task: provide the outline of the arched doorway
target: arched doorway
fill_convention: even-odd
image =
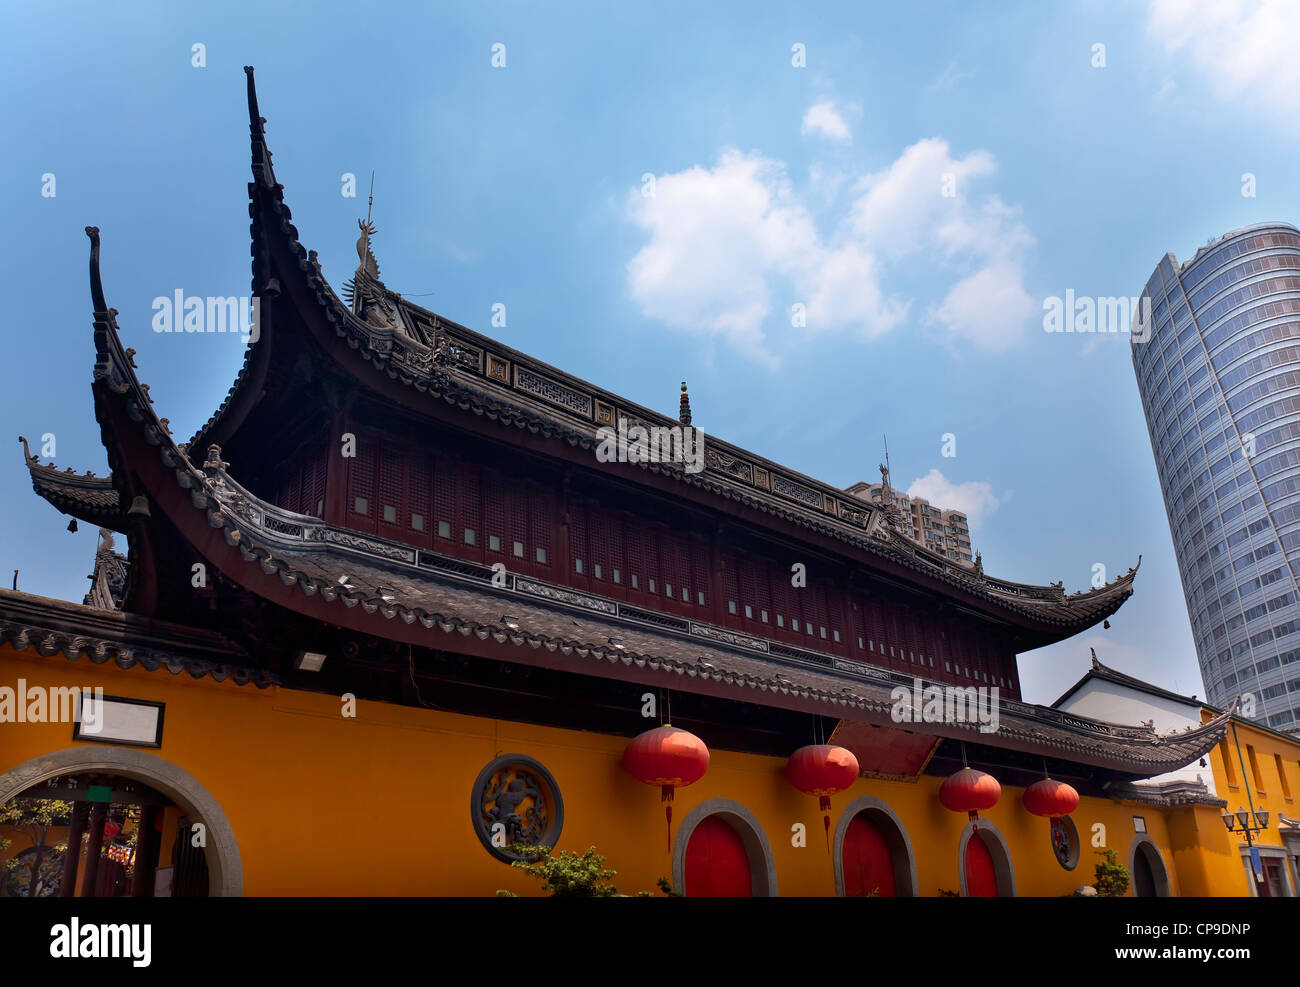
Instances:
[[[776,896],[777,889],[774,859],[767,839],[756,817],[742,805],[729,799],[708,799],[693,808],[681,822],[674,842],[673,861],[673,887],[686,896]]]
[[[1016,895],[1014,873],[1009,848],[1004,838],[996,826],[984,819],[967,823],[958,844],[958,865],[961,882],[962,897],[1011,897]]]
[[[89,835],[77,860],[86,862],[89,870],[78,873],[79,886],[87,895],[122,893],[115,865],[129,865],[125,857],[115,860],[103,846],[103,840],[138,825],[143,840],[140,849],[156,849],[165,843],[177,848],[177,858],[188,861],[178,873],[189,882],[183,893],[228,896],[243,894],[242,863],[233,830],[218,802],[192,775],[160,757],[130,748],[86,745],[41,756],[0,774],[0,806],[53,799],[50,781],[86,783],[75,791],[86,796],[51,816],[52,827],[66,827],[66,837],[76,833],[75,846],[83,847],[79,826]],[[165,804],[175,809],[177,831],[162,833],[161,814],[145,812],[147,806]],[[200,860],[192,852],[191,826],[202,823],[206,846]],[[121,807],[139,804],[140,810],[134,819]],[[143,825],[140,818],[149,818],[153,824]],[[90,792],[93,781],[101,792]],[[119,857],[128,849],[119,845]]]
[[[704,818],[691,834],[686,848],[684,894],[693,897],[749,897],[753,895],[748,856],[739,834],[718,815]]]
[[[1134,839],[1130,849],[1129,868],[1132,894],[1136,897],[1166,897],[1172,895],[1168,874],[1158,848],[1149,836],[1140,834]]]
[[[917,895],[916,862],[910,841],[900,819],[888,804],[878,798],[866,796],[853,800],[842,813],[835,833],[834,848],[836,891],[841,896],[913,897]]]
[[[896,886],[892,855],[884,834],[864,812],[850,820],[843,843],[841,864],[844,875],[844,895],[851,897],[896,897]]]
[[[967,888],[966,895],[970,897],[998,897],[997,879],[992,855],[982,837],[976,832],[967,843],[964,863]]]

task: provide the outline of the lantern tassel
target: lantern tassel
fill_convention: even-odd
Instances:
[[[672,831],[671,827],[672,817],[673,785],[663,785],[661,788],[661,800],[665,805],[665,814],[667,825],[667,848],[670,855],[672,851]]]
[[[829,831],[830,827],[830,810],[831,806],[829,796],[819,796],[819,806],[824,815],[824,827],[826,843],[828,855],[830,854]]]
[[[977,832],[978,830],[978,810],[969,810],[968,815],[969,820],[972,822],[972,833]]]

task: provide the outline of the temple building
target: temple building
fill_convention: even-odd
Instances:
[[[883,476],[877,504],[714,437],[673,382],[674,416],[644,407],[420,307],[384,287],[369,223],[362,221],[358,266],[341,297],[297,237],[248,70],[252,279],[259,329],[225,401],[188,442],[179,442],[146,385],[151,327],[119,325],[111,297],[112,242],[90,226],[91,393],[110,472],[97,477],[23,455],[34,491],[67,516],[102,529],[90,594],[79,604],[0,589],[0,686],[27,695],[77,694],[73,723],[51,715],[0,722],[0,802],[36,817],[42,799],[67,803],[44,822],[62,840],[6,835],[29,868],[28,894],[456,895],[539,894],[538,882],[510,865],[531,845],[603,853],[622,893],[653,890],[661,877],[683,895],[1063,896],[1092,883],[1100,849],[1112,849],[1151,895],[1251,895],[1217,792],[1186,778],[1172,791],[1139,784],[1221,754],[1235,714],[1228,708],[1170,730],[1022,701],[1016,656],[1100,625],[1131,597],[1137,566],[1105,586],[1078,592],[999,579],[914,540]],[[702,461],[630,455],[640,435],[674,436],[673,453],[689,447],[684,429],[703,429]],[[599,455],[610,434],[627,438],[629,456]]]

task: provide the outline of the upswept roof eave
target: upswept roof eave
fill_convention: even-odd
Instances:
[[[900,567],[910,578],[923,577],[969,595],[972,605],[1054,641],[1088,628],[1114,613],[1131,594],[1131,583],[1140,563],[1108,585],[1067,596],[1059,584],[1039,586],[959,571],[954,563],[891,532],[874,505],[710,435],[706,482],[677,469],[653,469],[825,534],[865,552],[864,562],[883,560]],[[298,240],[280,184],[275,181],[262,118],[258,113],[252,68],[247,68],[254,182],[250,184],[254,215],[254,282],[269,269],[265,236],[278,236],[293,263],[284,274],[303,277],[306,296],[315,298],[325,319],[358,355],[388,376],[430,394],[502,422],[594,449],[599,415],[579,424],[520,392],[495,393],[487,389],[498,383],[486,371],[471,378],[455,360],[438,360],[438,354],[401,331],[383,330],[362,323],[342,301],[324,277],[315,251],[307,251]],[[443,332],[493,355],[510,364],[570,386],[581,386],[596,407],[608,401],[608,425],[622,418],[671,427],[675,421],[402,299],[400,309],[426,321],[435,332]],[[238,378],[225,405],[195,437],[200,442],[214,433],[217,421],[241,385]],[[776,485],[783,482],[806,502],[787,503],[775,494]],[[762,473],[768,488],[755,484]]]
[[[24,451],[24,457],[34,491],[58,510],[79,520],[120,532],[125,529],[125,519],[112,477],[98,476],[87,470],[84,474],[76,474],[70,467],[60,472],[53,464],[41,464],[38,457],[31,454],[25,438],[20,436]]]

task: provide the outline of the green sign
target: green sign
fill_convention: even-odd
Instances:
[[[87,802],[107,803],[111,801],[111,786],[103,785],[89,785],[87,788]]]

